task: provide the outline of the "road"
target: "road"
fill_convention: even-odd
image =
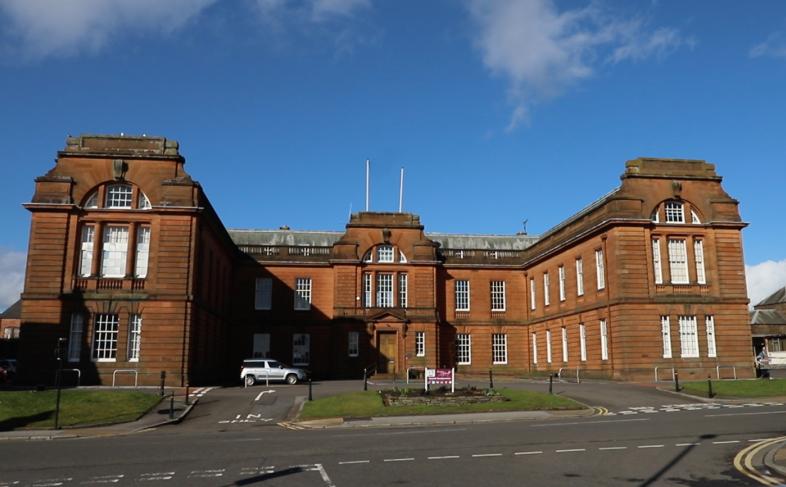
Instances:
[[[606,403],[611,415],[531,421],[396,428],[343,428],[316,430],[290,430],[277,425],[296,398],[304,396],[305,386],[271,386],[211,390],[185,423],[122,437],[26,442],[0,442],[0,486],[154,485],[375,486],[421,485],[438,486],[535,485],[539,486],[634,485],[757,485],[732,468],[734,454],[756,441],[785,434],[786,405],[754,403],[732,407],[692,404],[674,396],[649,389],[628,391],[627,399],[613,398]],[[648,399],[651,404],[634,406],[635,399]],[[241,422],[250,414],[253,421]]]

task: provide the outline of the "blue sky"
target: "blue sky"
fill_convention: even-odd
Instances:
[[[428,231],[511,234],[522,229],[521,221],[527,218],[529,233],[541,233],[615,187],[626,160],[641,156],[696,158],[715,162],[728,192],[741,201],[741,214],[750,225],[743,233],[751,299],[756,300],[786,282],[786,228],[782,215],[786,149],[786,2],[658,1],[434,0],[429,2],[352,0],[6,0],[0,4],[0,103],[3,110],[0,213],[5,225],[0,237],[0,309],[11,303],[21,286],[30,214],[20,206],[31,198],[34,178],[48,171],[67,134],[96,133],[156,134],[179,140],[187,169],[203,186],[227,227],[342,229],[349,212],[363,209],[364,159],[372,159],[371,210],[397,210],[399,167],[406,167],[404,209],[421,215]]]

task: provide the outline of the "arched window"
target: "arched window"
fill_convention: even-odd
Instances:
[[[106,191],[105,208],[112,208],[131,209],[133,188],[130,184],[118,183],[120,184],[108,184]]]
[[[148,197],[139,188],[127,183],[109,183],[105,185],[95,188],[87,197],[84,201],[83,208],[86,209],[109,208],[114,209],[133,209],[148,210],[152,209],[152,205]],[[103,201],[99,202],[101,192]]]
[[[665,223],[685,223],[685,218],[684,205],[681,201],[672,200],[665,202]]]
[[[407,263],[408,261],[404,253],[395,246],[388,244],[382,244],[370,249],[363,255],[362,262],[367,264],[374,263],[384,264],[395,263]]]

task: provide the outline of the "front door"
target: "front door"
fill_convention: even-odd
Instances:
[[[379,332],[378,335],[378,372],[383,374],[396,372],[397,344],[396,332]]]

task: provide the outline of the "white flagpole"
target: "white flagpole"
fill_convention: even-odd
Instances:
[[[365,193],[365,211],[368,212],[369,210],[369,188],[370,166],[370,161],[368,158],[366,161],[366,170]]]
[[[405,168],[401,167],[400,174],[400,181],[399,202],[399,213],[402,213],[403,203],[403,185],[404,173],[404,169]]]

